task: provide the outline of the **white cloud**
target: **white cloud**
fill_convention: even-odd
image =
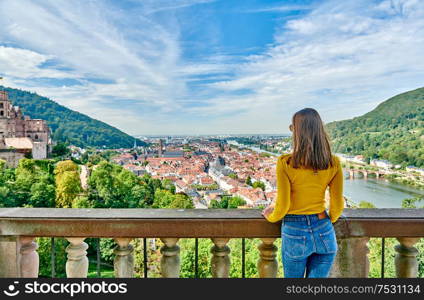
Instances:
[[[310,10],[314,7],[310,5],[276,5],[278,6],[273,6],[261,8],[251,9],[245,11],[245,12],[252,13],[271,12],[282,12],[299,11],[303,11]]]
[[[275,36],[276,43],[261,55],[252,56],[233,79],[211,84],[212,88],[227,92],[248,89],[253,93],[233,98],[231,101],[211,101],[209,106],[202,108],[205,113],[222,113],[221,106],[225,104],[228,110],[237,111],[248,104],[252,107],[250,118],[261,108],[267,116],[258,126],[259,131],[272,131],[273,125],[283,118],[285,124],[289,124],[291,115],[295,110],[307,106],[313,106],[324,112],[324,119],[329,120],[346,118],[363,113],[373,108],[377,103],[399,92],[423,86],[424,72],[424,62],[421,58],[424,51],[424,2],[412,1],[399,1],[393,8],[386,2],[374,7],[368,1],[350,1],[348,6],[344,1],[329,1],[324,5],[317,8],[303,18],[288,21]],[[234,123],[249,124],[248,118],[242,119],[235,117]],[[399,14],[399,6],[404,7]]]
[[[177,0],[179,1],[171,0],[142,0],[138,1],[133,1],[139,3],[143,5],[142,13],[147,15],[159,12],[174,10],[180,9],[199,4],[202,4],[214,2],[216,0]]]
[[[24,49],[0,46],[0,71],[7,76],[23,78],[42,78],[40,77],[48,78],[69,78],[74,76],[70,73],[62,72],[58,70],[41,68],[41,65],[54,57],[50,56],[44,55],[36,52]]]
[[[77,89],[90,103],[84,106],[77,105],[73,94],[61,93],[55,88],[35,87],[30,80],[26,81],[27,85],[35,90],[85,113],[95,110],[103,105],[104,97],[111,97],[134,100],[139,103],[156,106],[160,110],[171,106],[178,107],[178,103],[173,102],[174,95],[182,95],[186,93],[185,81],[178,77],[180,51],[178,43],[178,27],[173,30],[164,27],[153,19],[141,16],[129,16],[126,11],[113,10],[113,7],[106,7],[103,1],[63,1],[57,0],[40,2],[17,0],[17,1],[0,1],[0,37],[2,41],[32,50],[22,50],[9,47],[0,48],[0,66],[3,74],[21,78],[12,80],[20,87],[26,87],[23,78],[40,77],[76,77],[85,78]],[[51,58],[56,58],[73,72],[59,72],[51,68],[40,69],[40,65]],[[109,81],[107,84],[93,83],[89,78],[98,78]],[[109,122],[109,115],[105,115],[104,121]],[[112,124],[119,125],[115,118]],[[121,31],[122,27],[129,30]]]
[[[176,13],[180,8],[211,2],[207,0],[185,0],[177,3],[171,0],[151,1],[133,1],[136,9],[124,10],[105,1],[78,1],[48,0],[40,2],[23,0],[0,1],[0,39],[6,46],[0,48],[0,73],[8,76],[6,84],[34,90],[72,108],[116,126],[130,133],[157,133],[266,132],[285,132],[293,112],[306,106],[312,106],[322,112],[324,120],[342,119],[367,112],[379,102],[397,93],[422,86],[424,77],[424,2],[416,0],[369,1],[361,0],[316,2],[320,5],[266,7],[261,11],[276,11],[303,10],[301,15],[281,23],[274,36],[274,41],[264,52],[249,56],[227,57],[221,53],[198,60],[186,60],[180,41],[184,39]],[[62,88],[38,85],[32,81],[34,77],[77,79],[82,84]],[[42,66],[52,60],[60,64],[48,67]],[[104,82],[90,80],[103,78]]]

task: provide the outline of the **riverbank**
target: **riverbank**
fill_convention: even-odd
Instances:
[[[424,179],[420,180],[421,179],[410,179],[409,176],[403,176],[395,174],[391,174],[384,177],[389,180],[394,182],[399,183],[413,187],[424,191]]]

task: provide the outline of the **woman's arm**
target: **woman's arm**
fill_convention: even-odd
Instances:
[[[336,159],[336,164],[337,170],[335,175],[329,184],[330,192],[330,206],[329,211],[331,222],[335,223],[342,213],[344,208],[343,186],[344,178],[342,167],[339,160],[340,159]]]
[[[277,189],[277,200],[276,198],[274,209],[269,215],[265,214],[266,219],[271,222],[276,222],[282,219],[285,215],[289,209],[290,205],[290,195],[291,187],[289,179],[286,170],[287,164],[279,157],[276,167]]]

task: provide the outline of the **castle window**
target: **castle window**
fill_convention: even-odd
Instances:
[[[38,135],[36,133],[35,138],[37,141],[38,139]]]
[[[0,116],[4,116],[4,111],[0,111]]]
[[[0,103],[0,108],[3,109],[4,107],[4,103]]]

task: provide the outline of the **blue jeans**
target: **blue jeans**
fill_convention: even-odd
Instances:
[[[317,214],[307,215],[293,215],[289,214],[283,218],[282,227],[282,255],[284,274],[284,278],[323,278],[328,277],[338,249],[334,228],[329,218],[319,219]]]

